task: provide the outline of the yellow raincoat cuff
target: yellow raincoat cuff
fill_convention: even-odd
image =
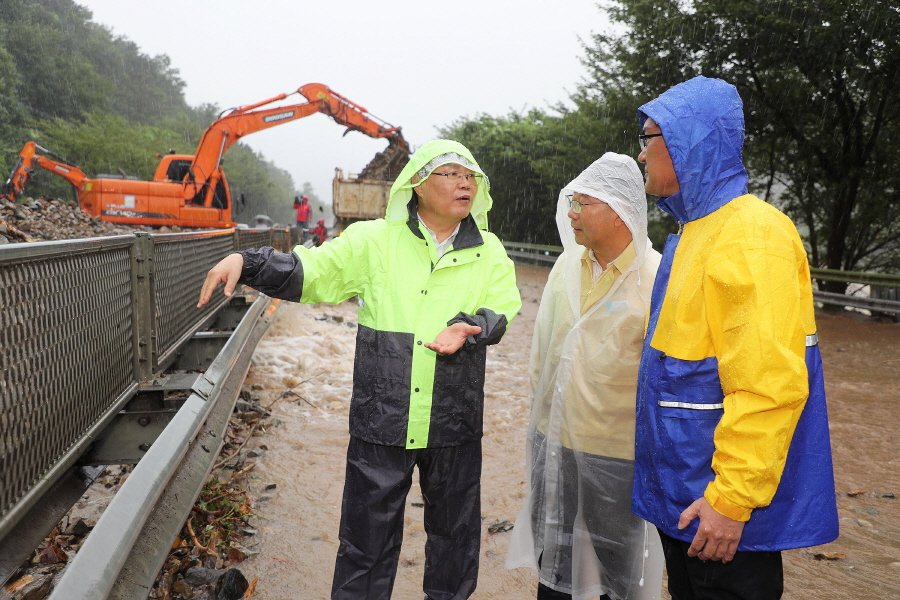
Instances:
[[[734,504],[724,498],[719,492],[714,481],[709,483],[703,496],[715,511],[733,520],[746,522],[750,518],[753,509]]]

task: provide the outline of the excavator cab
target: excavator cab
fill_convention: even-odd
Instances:
[[[176,159],[171,161],[166,168],[165,179],[176,182],[182,182],[189,171],[192,161],[192,157],[185,159]]]
[[[194,162],[194,156],[169,154],[162,156],[155,177],[155,181],[164,181],[180,183],[187,181],[191,183],[195,181],[193,175],[192,166]],[[229,208],[229,196],[226,188],[227,184],[223,173],[216,181],[210,207],[221,210]],[[210,181],[208,178],[202,185],[198,186],[196,193],[185,201],[188,205],[200,207],[204,206],[208,193]]]

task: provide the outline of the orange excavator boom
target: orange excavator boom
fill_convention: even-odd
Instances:
[[[367,109],[332,90],[323,84],[311,83],[296,90],[311,102],[319,102],[319,111],[329,116],[340,124],[347,126],[345,134],[351,131],[359,131],[373,138],[388,138],[390,145],[395,145],[400,147],[408,153],[410,149],[408,144],[403,137],[399,127],[394,127],[371,114]]]
[[[204,190],[215,186],[222,160],[228,149],[245,135],[296,120],[317,112],[327,115],[338,123],[347,127],[345,134],[351,131],[358,131],[374,138],[389,138],[389,145],[398,145],[408,153],[410,148],[402,135],[399,127],[394,127],[372,115],[362,106],[353,102],[322,84],[310,83],[289,94],[284,93],[254,104],[238,107],[220,117],[208,127],[202,136],[185,180],[184,200],[197,202],[198,196],[204,194]],[[294,94],[299,94],[308,99],[306,103],[262,109],[260,108],[286,99]]]

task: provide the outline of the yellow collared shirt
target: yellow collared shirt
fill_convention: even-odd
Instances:
[[[594,264],[597,260],[591,256],[592,250],[586,248],[582,257],[581,315],[585,314],[590,307],[607,293],[622,273],[636,259],[636,252],[632,241],[615,260],[609,263],[600,276],[594,282]]]

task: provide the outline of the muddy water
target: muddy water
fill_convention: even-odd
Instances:
[[[836,542],[814,548],[785,552],[787,598],[839,597],[870,600],[900,597],[900,425],[900,326],[846,313],[839,315],[819,313],[817,317],[828,398],[841,534]],[[847,556],[837,560],[815,560],[814,553]]]
[[[337,539],[346,447],[356,319],[355,304],[302,306],[284,303],[267,337],[260,343],[245,385],[266,405],[293,389],[274,405],[280,424],[257,441],[267,447],[253,472],[252,495],[256,497],[258,554],[239,566],[248,579],[260,578],[254,597],[260,600],[325,599],[329,597]],[[826,369],[842,535],[838,541],[824,546],[785,553],[786,587],[784,599],[855,598],[867,600],[900,596],[900,436],[897,425],[900,407],[900,325],[878,323],[862,317],[819,315],[820,337]],[[489,533],[491,524],[516,518],[524,496],[524,442],[528,419],[527,363],[533,322],[548,268],[519,266],[517,272],[524,306],[502,343],[488,350],[482,503],[483,522],[479,585],[473,600],[534,599],[537,579],[527,570],[506,571],[503,566],[509,540],[509,532]],[[407,501],[403,546],[393,598],[400,600],[422,599],[421,585],[425,539],[420,492],[415,484]],[[845,558],[819,560],[816,555]]]

